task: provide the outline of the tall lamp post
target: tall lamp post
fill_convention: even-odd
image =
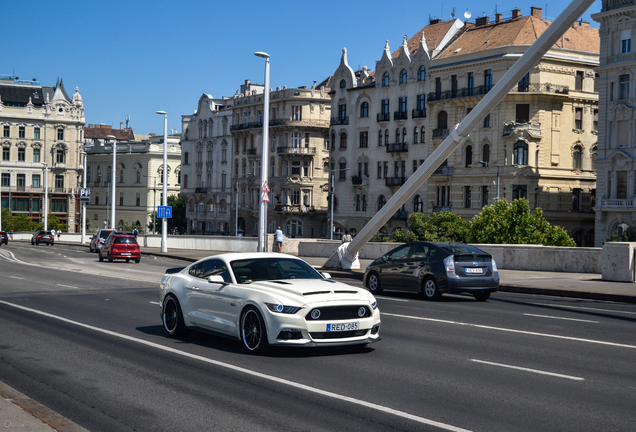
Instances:
[[[265,59],[264,107],[263,108],[263,137],[262,146],[261,169],[261,191],[259,211],[259,225],[258,248],[259,252],[267,252],[266,232],[267,226],[267,213],[268,193],[269,189],[267,185],[268,179],[268,153],[269,113],[269,97],[270,63],[269,54],[262,52],[255,52],[254,55]]]
[[[11,197],[12,199],[11,188],[11,178],[13,170],[8,170],[9,174],[9,209],[10,215],[12,214]]]
[[[81,239],[81,243],[85,245],[86,239],[86,201],[82,201],[82,218]],[[84,155],[83,166],[83,189],[86,189],[86,173],[87,169],[86,165],[87,159],[87,153],[81,150],[80,155]]]
[[[322,170],[322,171],[330,173],[330,181],[331,179],[330,186],[330,240],[333,240],[334,222],[334,206],[335,184],[335,171],[347,171],[351,169],[349,168],[329,170],[326,170],[322,168],[315,168],[318,170]]]
[[[43,164],[45,171],[45,184],[44,188],[45,192],[44,203],[44,223],[43,227],[44,231],[48,231],[47,227],[48,223],[48,163],[44,162],[41,163]]]
[[[164,132],[163,165],[163,189],[162,206],[167,206],[167,126],[168,122],[167,117],[167,112],[163,111],[156,111],[156,114],[163,115],[164,117]],[[162,229],[161,252],[168,252],[167,243],[167,218],[162,218]]]
[[[116,199],[115,201],[116,189],[115,181],[116,177],[116,146],[117,144],[116,137],[112,135],[108,135],[107,138],[113,141],[113,157],[111,175],[111,181],[112,185],[111,186],[112,190],[111,197],[111,229],[115,230],[116,226],[115,219],[115,207]]]

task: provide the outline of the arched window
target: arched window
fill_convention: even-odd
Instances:
[[[525,142],[521,141],[517,141],[514,146],[513,151],[514,162],[512,163],[515,165],[528,165],[528,146]]]
[[[407,129],[405,128],[403,128],[402,133],[402,143],[406,144],[407,142]]]
[[[119,173],[119,183],[124,183],[124,171],[122,168]]]
[[[383,133],[380,129],[378,137],[378,146],[382,146],[382,143]]]
[[[423,212],[423,203],[420,195],[416,195],[413,200],[413,212]]]
[[[347,148],[347,134],[344,132],[343,131],[340,135],[340,148]]]
[[[591,150],[591,170],[596,170],[597,149],[597,146],[593,146]]]
[[[388,86],[389,84],[390,76],[389,72],[385,72],[383,75],[382,80],[382,86]]]
[[[335,145],[336,137],[335,133],[332,133],[331,140],[331,149],[335,149]]]
[[[418,81],[424,81],[426,78],[426,69],[424,65],[422,65],[418,70]]]
[[[487,163],[487,165],[490,161],[490,148],[489,144],[484,144],[483,148],[482,149],[482,161]]]
[[[182,163],[187,164],[189,163],[188,158],[189,160],[189,154],[190,153],[186,152],[184,154],[184,162]]]
[[[395,143],[398,144],[400,143],[400,129],[396,129],[395,134]]]
[[[342,79],[339,84],[341,89],[342,89],[346,88],[346,84],[347,86],[346,80]]]
[[[402,69],[401,73],[400,74],[400,84],[406,84],[408,77],[408,73],[406,69]]]
[[[389,132],[387,128],[385,131],[385,145],[388,145],[389,141]]]
[[[472,147],[473,146],[469,145],[466,147],[465,158],[465,167],[467,168],[472,166],[472,157],[473,159],[472,152]]]
[[[414,129],[414,138],[413,143],[418,143],[418,129],[416,126]]]
[[[573,169],[578,170],[582,169],[582,147],[578,145],[574,147],[573,152]]]
[[[386,197],[385,199],[384,195],[380,195],[378,199],[378,203],[377,210],[378,211],[382,209],[386,203]]]
[[[437,122],[437,128],[440,129],[448,129],[447,123],[448,117],[446,111],[441,111],[438,113]]]
[[[360,117],[362,118],[366,118],[370,115],[368,113],[369,109],[369,105],[366,101],[362,103],[360,107]]]
[[[425,143],[425,129],[423,125],[420,130],[420,143]]]

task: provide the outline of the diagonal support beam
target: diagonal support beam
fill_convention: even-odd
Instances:
[[[340,264],[342,268],[349,269],[359,267],[357,255],[362,248],[406,201],[423,185],[444,160],[448,158],[456,149],[459,145],[465,141],[468,135],[499,102],[505,97],[513,86],[533,67],[540,61],[543,56],[595,1],[593,0],[573,0],[559,16],[483,98],[461,123],[457,125],[450,134],[375,216],[370,220],[356,236],[353,241],[342,246],[345,250],[341,252],[342,260],[339,259],[337,251],[333,253],[323,267],[334,268]]]

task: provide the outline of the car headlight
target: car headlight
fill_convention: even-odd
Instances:
[[[371,305],[371,306],[373,310],[377,309],[377,301],[374,301]]]
[[[290,306],[286,306],[281,304],[265,303],[265,304],[270,311],[277,313],[290,314],[294,314],[300,310],[301,309],[300,307]]]

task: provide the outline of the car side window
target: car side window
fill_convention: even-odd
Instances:
[[[201,267],[202,263],[198,263],[190,267],[189,271],[188,271],[191,276],[196,277],[201,277],[202,273],[201,272]]]
[[[231,283],[232,281],[227,267],[223,261],[216,259],[211,259],[201,263],[201,278],[207,278],[214,275],[221,275],[225,282]]]
[[[425,258],[428,256],[429,252],[429,247],[424,245],[418,244],[419,245],[415,245],[411,253],[410,257],[413,258]]]
[[[437,250],[433,248],[429,248],[428,253],[428,258],[435,258],[437,255]]]
[[[405,259],[408,255],[409,252],[411,248],[411,245],[406,245],[402,247],[395,250],[391,253],[391,258],[392,260]]]

